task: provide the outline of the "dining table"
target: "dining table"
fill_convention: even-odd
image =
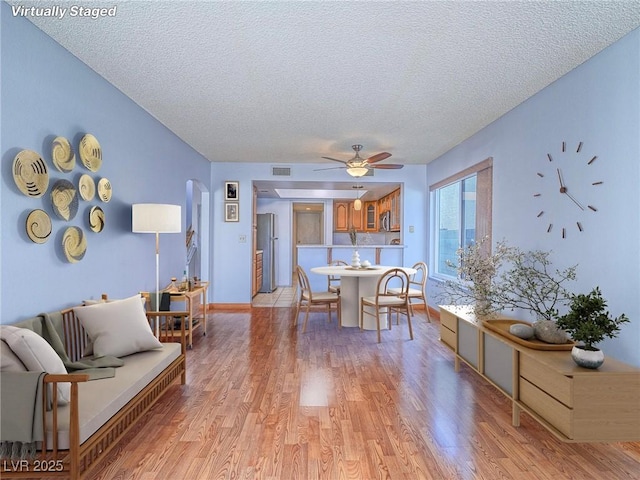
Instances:
[[[360,327],[360,301],[361,297],[375,296],[378,282],[381,276],[390,269],[399,268],[403,270],[410,276],[416,274],[416,269],[408,267],[394,266],[373,265],[366,267],[356,267],[340,265],[336,266],[330,265],[311,267],[310,271],[315,274],[328,276],[330,275],[340,277],[341,318],[343,327]],[[368,330],[377,330],[375,319],[367,315],[362,328]],[[386,315],[381,315],[381,325],[387,325]]]

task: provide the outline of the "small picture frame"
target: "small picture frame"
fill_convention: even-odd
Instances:
[[[239,202],[230,202],[225,204],[225,222],[239,222]]]
[[[239,181],[226,181],[224,187],[224,196],[225,194],[224,201],[239,201]]]

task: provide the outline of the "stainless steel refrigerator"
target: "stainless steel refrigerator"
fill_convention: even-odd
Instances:
[[[273,213],[257,214],[257,249],[263,251],[263,280],[262,285],[258,291],[262,293],[271,293],[277,288],[276,283],[276,257],[277,239],[275,225],[276,216]]]

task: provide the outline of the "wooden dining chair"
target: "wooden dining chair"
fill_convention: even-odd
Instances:
[[[409,277],[409,288],[408,292],[410,309],[410,313],[414,315],[413,305],[410,299],[420,299],[424,304],[428,322],[431,323],[429,309],[426,298],[426,283],[428,275],[428,268],[425,262],[418,262],[411,267],[417,272]],[[392,293],[398,293],[398,288],[393,288],[389,290]]]
[[[365,315],[374,316],[376,319],[377,335],[378,343],[381,343],[380,319],[380,315],[386,313],[387,315],[388,329],[391,330],[392,318],[394,311],[398,317],[402,314],[406,315],[408,322],[410,337],[413,341],[413,334],[408,296],[409,282],[409,276],[405,271],[399,268],[393,268],[386,271],[379,279],[377,284],[375,296],[362,297],[360,301],[360,328],[362,331]]]
[[[327,275],[328,291],[330,292],[340,294],[340,276],[332,275]],[[328,264],[331,266],[348,266],[347,262],[340,260],[335,260]]]
[[[331,306],[335,303],[337,310],[337,315],[339,327],[342,328],[341,315],[341,305],[339,293],[326,291],[312,292],[308,278],[303,268],[298,265],[296,267],[298,278],[298,282],[299,296],[294,319],[294,326],[296,325],[301,307],[305,307],[305,316],[303,324],[303,333],[305,333],[310,310],[312,306],[321,306],[326,307],[328,315],[329,321],[331,321]]]

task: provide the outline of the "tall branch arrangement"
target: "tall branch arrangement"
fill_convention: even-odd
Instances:
[[[558,316],[558,308],[568,304],[572,294],[564,287],[569,282],[575,280],[577,266],[572,266],[562,270],[553,268],[550,258],[550,252],[538,250],[524,251],[512,246],[505,257],[510,267],[500,272],[494,294],[494,300],[500,309],[517,309],[526,310],[534,313],[538,319],[555,320]]]
[[[444,303],[450,303],[458,305],[473,305],[475,314],[479,316],[491,316],[500,309],[495,302],[496,278],[498,271],[503,264],[504,260],[510,249],[505,242],[498,242],[493,254],[489,254],[490,246],[486,237],[465,248],[460,248],[456,251],[457,263],[447,262],[448,267],[456,268],[458,280],[447,280],[442,284],[439,299]]]
[[[524,251],[517,247],[510,246],[504,241],[498,242],[493,253],[489,253],[489,245],[486,245],[487,239],[483,239],[476,243],[457,251],[458,261],[457,265],[449,265],[456,268],[458,275],[458,281],[449,280],[442,284],[440,298],[449,303],[473,305],[474,313],[479,316],[488,317],[506,309],[517,309],[531,311],[540,319],[554,320],[558,315],[558,307],[568,304],[570,293],[565,287],[566,283],[576,278],[576,265],[562,270],[551,268],[550,252],[537,250]]]
[[[352,246],[357,246],[357,232],[355,228],[353,227],[351,227],[349,231],[349,235]]]

